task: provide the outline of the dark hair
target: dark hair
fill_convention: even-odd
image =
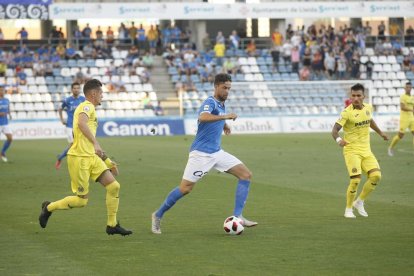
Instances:
[[[84,84],[83,91],[85,95],[89,92],[93,90],[98,89],[102,87],[102,83],[98,80],[96,79],[92,79],[88,81]]]
[[[406,85],[412,85],[411,81],[407,81],[409,82],[406,82]]]
[[[224,73],[220,73],[215,76],[214,85],[219,85],[220,83],[224,83],[228,81],[232,82],[232,80],[231,75]]]
[[[74,86],[80,86],[80,83],[76,82],[74,82],[73,84],[72,82],[71,88],[73,89]]]
[[[364,95],[365,90],[364,86],[362,84],[358,83],[356,84],[351,87],[351,91],[357,91],[361,90],[363,93]]]

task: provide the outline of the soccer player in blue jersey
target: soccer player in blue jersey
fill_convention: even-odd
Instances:
[[[62,159],[66,157],[67,153],[73,142],[73,132],[72,134],[73,126],[73,117],[75,110],[79,104],[85,101],[85,97],[80,95],[80,83],[74,82],[71,86],[72,96],[68,97],[64,99],[61,106],[58,110],[60,119],[62,123],[66,128],[67,139],[69,143],[68,147],[58,156],[58,159],[55,164],[55,169],[60,169]],[[67,120],[65,121],[63,117],[63,110],[65,110],[67,114]]]
[[[213,168],[219,171],[229,173],[238,178],[237,188],[235,198],[235,206],[233,214],[238,217],[243,221],[244,226],[249,227],[257,225],[257,222],[249,221],[242,216],[242,212],[248,195],[252,174],[248,168],[237,158],[221,149],[221,138],[223,130],[227,136],[231,133],[230,127],[226,124],[225,120],[235,120],[238,116],[234,113],[226,113],[224,104],[231,88],[231,76],[227,74],[219,74],[215,76],[214,85],[214,95],[207,98],[203,103],[199,109],[198,128],[196,136],[190,150],[189,157],[180,185],[172,190],[158,210],[152,214],[152,232],[155,234],[161,234],[161,220],[165,212],[171,208],[176,202],[186,194],[190,193],[196,183]]]
[[[4,133],[7,139],[3,145],[1,152],[1,158],[3,162],[8,162],[8,160],[5,153],[6,153],[7,149],[9,148],[12,141],[12,134],[11,130],[8,125],[8,117],[9,117],[11,121],[10,108],[10,104],[9,99],[5,98],[5,90],[4,85],[0,84],[0,136],[2,132],[3,133]]]

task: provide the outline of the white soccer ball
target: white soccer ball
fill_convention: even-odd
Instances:
[[[230,235],[239,235],[243,233],[244,227],[242,223],[242,220],[235,216],[231,216],[225,219],[223,227],[225,232]]]

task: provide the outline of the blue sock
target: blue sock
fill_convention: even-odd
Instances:
[[[11,143],[11,141],[7,140],[6,140],[3,145],[3,147],[1,153],[3,155],[5,155],[5,153],[9,147]]]
[[[183,197],[183,195],[177,186],[176,188],[171,191],[161,206],[156,213],[156,216],[160,218],[162,218],[162,217],[166,211],[168,211],[179,199]]]
[[[67,156],[67,153],[69,149],[69,147],[67,148],[58,156],[58,160],[60,161]]]
[[[238,183],[236,191],[235,200],[234,216],[239,216],[241,215],[246,202],[247,198],[249,192],[250,180],[239,180]]]

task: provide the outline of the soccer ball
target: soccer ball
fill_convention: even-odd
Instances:
[[[231,216],[225,219],[223,227],[225,232],[230,235],[239,235],[243,233],[244,228],[242,224],[242,220],[235,216]]]

